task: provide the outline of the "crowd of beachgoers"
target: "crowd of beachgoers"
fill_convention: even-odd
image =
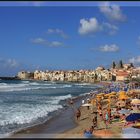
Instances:
[[[117,137],[122,138],[131,138],[129,137],[139,138],[140,136],[140,84],[138,83],[130,83],[126,84],[123,82],[112,82],[108,83],[104,82],[106,83],[99,83],[104,86],[103,87],[103,88],[97,91],[92,91],[88,94],[85,97],[81,102],[81,103],[80,107],[76,109],[75,114],[75,119],[78,125],[77,127],[72,130],[69,131],[65,134],[80,134],[80,137],[89,138],[105,138],[103,137],[113,138]],[[70,103],[72,107],[74,105],[72,99]],[[86,115],[87,117],[84,116]]]

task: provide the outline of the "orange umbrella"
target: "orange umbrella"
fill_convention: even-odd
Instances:
[[[124,100],[128,99],[128,96],[127,96],[125,91],[120,91],[119,94],[119,100]]]
[[[97,96],[101,96],[105,94],[104,93],[101,93],[97,94]]]
[[[111,95],[110,94],[106,94],[103,96],[107,97]]]
[[[113,91],[114,92],[109,93],[113,95],[114,95],[118,94],[117,93]]]

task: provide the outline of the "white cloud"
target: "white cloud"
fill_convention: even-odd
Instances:
[[[46,45],[44,46],[55,47],[61,47],[65,45],[61,42],[57,41],[49,41],[42,38],[37,38],[35,39],[31,39],[31,42],[35,44]]]
[[[35,39],[31,39],[31,42],[37,44],[48,44],[48,41],[44,40],[46,39],[41,38],[37,38]]]
[[[14,59],[6,59],[0,58],[0,63],[1,67],[6,68],[15,68],[19,66],[19,63]]]
[[[95,34],[97,32],[104,32],[110,34],[108,35],[113,35],[118,31],[118,27],[112,24],[106,22],[100,23],[98,21],[95,17],[91,18],[89,20],[81,19],[80,22],[81,25],[79,29],[79,33],[80,35]],[[49,31],[52,32],[52,30]]]
[[[129,59],[129,62],[135,64],[140,64],[140,56],[136,56],[138,57],[133,57]]]
[[[68,35],[65,34],[63,30],[59,29],[48,29],[47,32],[49,34],[57,34],[66,39],[67,37],[68,39]]]
[[[79,33],[82,35],[93,33],[95,33],[101,30],[101,26],[99,24],[98,20],[94,17],[92,18],[88,19],[90,20],[86,19],[88,20],[84,19],[81,19],[80,22],[81,25],[79,29]]]
[[[99,47],[99,50],[103,52],[115,52],[119,51],[119,47],[115,44],[107,45],[106,43],[106,45]]]
[[[115,5],[114,3],[114,5],[110,5],[109,2],[105,2],[104,5],[99,6],[100,11],[110,20],[118,21],[122,21],[121,22],[126,20],[126,15],[123,14],[121,8],[120,10],[120,6],[119,5]]]
[[[101,25],[103,26],[103,30],[109,34],[109,35],[113,35],[118,31],[118,27],[109,23],[105,22]]]
[[[52,41],[49,45],[52,47],[56,47],[63,46],[63,43],[56,41]]]

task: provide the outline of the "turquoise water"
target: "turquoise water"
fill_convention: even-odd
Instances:
[[[9,134],[23,128],[29,127],[29,126],[44,122],[45,121],[51,117],[51,113],[57,110],[61,110],[63,107],[62,101],[66,100],[70,98],[76,97],[80,95],[84,95],[92,90],[96,90],[99,86],[94,84],[82,83],[57,82],[39,81],[35,81],[5,80],[0,80],[0,133],[1,135],[5,134]]]

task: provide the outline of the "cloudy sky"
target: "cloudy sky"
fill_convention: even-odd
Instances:
[[[113,60],[117,62],[122,59],[124,63],[133,62],[135,66],[140,66],[140,17],[138,13],[140,13],[140,2],[136,2],[131,5],[127,2],[76,2],[78,3],[70,2],[53,2],[49,3],[41,2],[0,2],[0,76],[11,76],[16,75],[18,71],[25,70],[32,71],[36,69],[45,70],[45,69],[54,70],[65,69],[63,70],[74,69],[94,69],[98,66],[103,66],[107,68],[109,67]]]

